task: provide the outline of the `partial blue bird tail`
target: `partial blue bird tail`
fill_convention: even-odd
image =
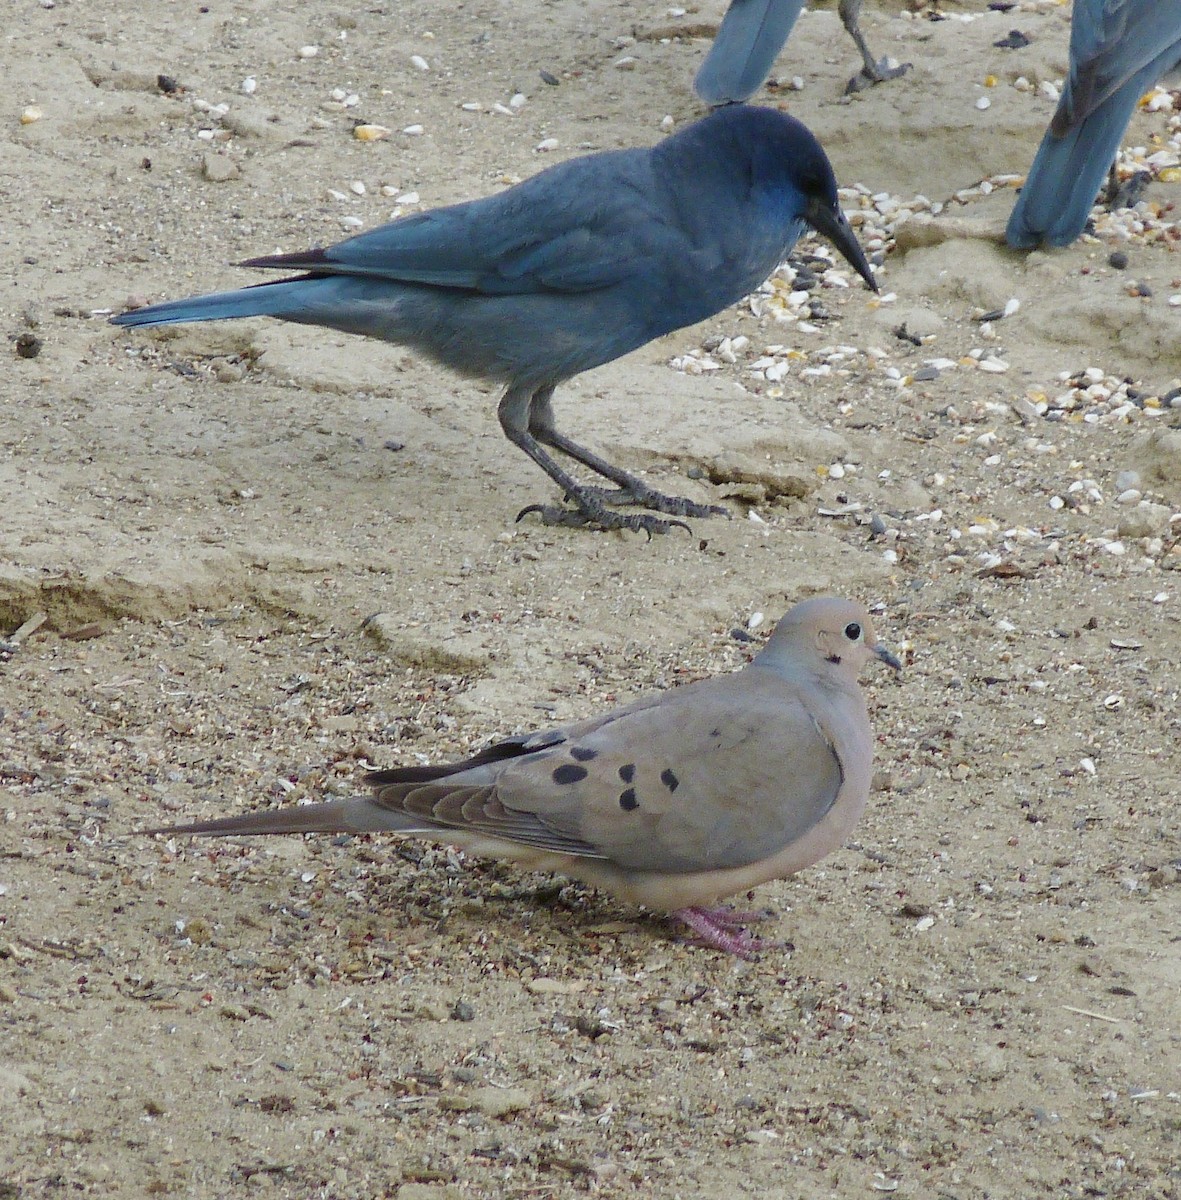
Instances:
[[[765,81],[803,6],[803,0],[732,0],[708,53],[694,81],[695,92],[707,104],[714,106],[747,100]]]
[[[111,318],[111,324],[127,327],[161,325],[256,316],[276,316],[291,319],[292,311],[307,307],[309,277],[260,284],[237,290],[216,293],[134,309]]]
[[[1065,246],[1073,242],[1082,232],[1139,99],[1157,78],[1143,71],[1134,76],[1075,125],[1056,135],[1053,123],[1044,136],[1007,224],[1006,239],[1016,249],[1033,249],[1042,244]]]

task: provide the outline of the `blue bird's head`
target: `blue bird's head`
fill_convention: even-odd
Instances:
[[[839,204],[836,181],[830,161],[814,135],[797,119],[776,110],[750,105],[730,105],[716,110],[705,120],[719,123],[741,149],[749,164],[751,191],[784,208],[787,219],[801,220],[828,239],[874,292],[878,290],[867,259]]]

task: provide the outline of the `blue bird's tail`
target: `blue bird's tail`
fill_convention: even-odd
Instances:
[[[1043,138],[1006,227],[1006,241],[1016,249],[1032,249],[1043,244],[1067,246],[1081,234],[1140,97],[1156,79],[1143,71],[1129,80],[1078,123],[1058,137],[1050,126]]]
[[[288,317],[293,308],[303,308],[307,302],[307,277],[261,284],[237,290],[216,293],[134,309],[111,318],[111,324],[127,327],[162,325],[257,316],[273,316]]]
[[[695,92],[707,104],[714,106],[747,100],[765,81],[803,6],[803,0],[732,0],[716,34],[711,48],[694,81]]]

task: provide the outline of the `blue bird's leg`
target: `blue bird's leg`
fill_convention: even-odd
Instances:
[[[1119,178],[1117,163],[1113,162],[1109,170],[1103,190],[1099,193],[1098,202],[1110,212],[1122,208],[1133,208],[1139,203],[1148,187],[1153,181],[1152,173],[1139,169],[1124,181]]]
[[[728,510],[721,506],[701,504],[682,497],[666,495],[571,440],[557,430],[552,408],[553,388],[538,391],[532,396],[528,411],[528,431],[540,443],[564,454],[617,485],[617,489],[584,487],[583,492],[607,503],[639,506],[670,515],[704,517],[716,515],[729,516]]]
[[[514,385],[507,390],[498,407],[498,416],[503,431],[510,441],[525,453],[554,480],[576,507],[572,509],[536,504],[527,506],[517,514],[517,522],[530,513],[538,513],[545,525],[594,526],[605,530],[627,529],[652,535],[666,533],[675,527],[690,529],[684,522],[664,519],[650,514],[621,514],[611,510],[589,489],[580,484],[549,455],[529,430],[529,410],[536,390],[526,385]],[[554,388],[537,389],[536,395],[551,395]]]
[[[902,76],[912,65],[906,62],[892,69],[888,65],[888,59],[884,57],[880,60],[874,60],[859,26],[859,19],[862,0],[839,0],[838,10],[842,24],[855,43],[863,59],[863,69],[848,82],[845,94],[851,94],[878,83]]]

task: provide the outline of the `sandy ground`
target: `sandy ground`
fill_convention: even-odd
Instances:
[[[416,207],[474,197],[581,150],[646,143],[699,114],[689,87],[721,3],[680,14],[631,2],[320,4],[20,0],[4,38],[1,404],[0,632],[48,616],[0,661],[0,1196],[548,1197],[584,1193],[670,1197],[1175,1197],[1181,1195],[1181,898],[1177,808],[1181,434],[1168,396],[1181,367],[1175,182],[1153,184],[1136,227],[1117,220],[1065,252],[1017,257],[996,239],[1053,103],[1038,86],[1063,75],[1069,10],[1047,3],[1000,15],[971,0],[936,23],[870,7],[865,24],[876,49],[915,64],[905,79],[841,102],[856,57],[830,10],[804,16],[776,70],[803,86],[760,94],[808,121],[829,149],[853,219],[881,265],[881,301],[837,270],[801,307],[784,275],[760,298],[563,387],[557,405],[565,429],[667,489],[730,505],[736,515],[656,540],[513,523],[522,505],[555,499],[548,481],[500,436],[491,389],[452,378],[401,349],[260,321],[123,335],[104,321],[131,298],[169,298],[249,281],[232,261],[333,240]],[[666,923],[587,889],[434,848],[377,838],[221,843],[134,837],[149,823],[351,791],[364,765],[437,761],[508,733],[597,711],[651,689],[739,666],[791,602],[825,589],[863,598],[908,669],[866,678],[880,769],[869,811],[847,848],[797,877],[759,890],[785,945],[744,963],[672,940]],[[1139,115],[1128,144],[1167,150],[1172,112]],[[359,118],[396,131],[368,145],[351,136]],[[1020,51],[992,45],[1015,27],[1034,40]],[[37,358],[15,352],[20,334],[40,340]]]

